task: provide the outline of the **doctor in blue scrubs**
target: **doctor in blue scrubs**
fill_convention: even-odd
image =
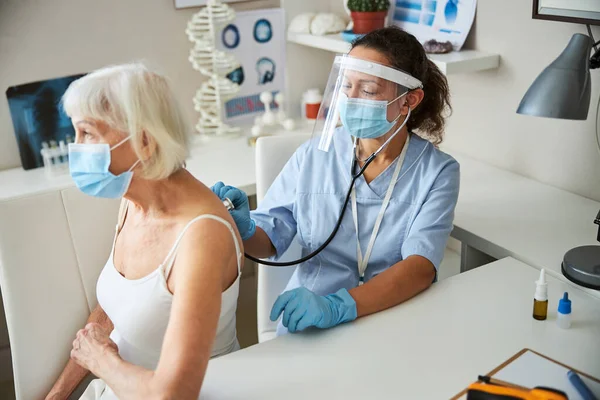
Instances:
[[[247,196],[237,188],[218,183],[212,189],[219,197],[232,199],[235,207],[231,212],[242,236],[246,252],[255,257],[276,259],[284,253],[296,235],[305,255],[309,254],[325,242],[336,225],[353,176],[364,166],[370,156],[376,155],[352,188],[348,207],[336,236],[320,254],[298,266],[286,289],[274,303],[271,314],[273,322],[282,315],[277,334],[301,331],[310,327],[325,329],[395,306],[424,291],[434,282],[451,229],[459,190],[459,164],[436,147],[442,140],[445,118],[450,110],[448,85],[445,77],[427,57],[423,48],[416,38],[396,27],[387,27],[370,33],[355,41],[349,54],[336,57],[324,96],[313,138],[298,149],[273,183],[257,210],[249,212]]]

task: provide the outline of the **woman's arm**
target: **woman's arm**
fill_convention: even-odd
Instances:
[[[374,313],[399,304],[405,301],[426,289],[433,283],[436,275],[436,269],[441,263],[448,238],[453,226],[454,211],[458,198],[460,173],[459,165],[456,161],[452,161],[443,168],[436,178],[426,198],[412,224],[401,250],[403,260],[393,265],[387,270],[370,280],[364,285],[351,289],[349,292],[356,302],[357,312],[358,317]]]
[[[369,280],[366,284],[353,288],[349,292],[356,302],[357,314],[357,318],[381,311],[399,304],[418,294],[428,288],[432,283],[435,277],[435,269],[432,263],[424,257],[418,256],[411,256],[404,260],[399,262],[375,277]]]
[[[73,360],[70,358],[65,367],[49,393],[46,397],[46,400],[62,400],[67,399],[70,395],[90,372],[86,369],[80,366]],[[105,330],[109,332],[113,330],[113,324],[100,306],[98,304],[88,318],[87,323],[95,323],[100,325]]]
[[[248,239],[244,241],[244,247],[246,252],[251,255],[257,258],[268,258],[274,256],[276,252],[274,246],[269,237],[262,228],[256,227],[255,234]]]
[[[411,256],[405,260],[401,261],[370,280],[365,284],[349,290],[341,289],[335,293],[324,296],[320,296],[303,287],[297,288],[286,292],[279,296],[272,308],[270,319],[275,322],[283,312],[282,324],[292,333],[301,331],[311,326],[326,329],[342,323],[351,321],[359,317],[378,312],[403,302],[429,287],[435,276],[435,269],[430,261],[420,256]]]
[[[163,343],[160,359],[156,371],[150,371],[126,362],[100,342],[94,352],[96,358],[78,354],[72,354],[80,363],[90,366],[91,371],[106,382],[121,400],[134,399],[197,399],[209,359],[216,332],[220,311],[224,272],[233,262],[237,266],[235,248],[230,231],[221,222],[205,219],[197,222],[188,229],[179,247],[175,266],[173,302],[169,322]],[[82,340],[81,348],[87,348],[87,341],[94,341],[93,335],[87,334]]]

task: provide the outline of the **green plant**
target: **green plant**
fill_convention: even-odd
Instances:
[[[368,12],[387,11],[390,6],[389,0],[348,0],[348,7],[350,11],[357,12]]]

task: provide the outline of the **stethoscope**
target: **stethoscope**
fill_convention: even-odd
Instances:
[[[389,137],[381,146],[366,159],[364,160],[364,164],[357,173],[354,173],[358,164],[359,160],[356,153],[358,140],[357,138],[354,139],[353,148],[353,158],[351,167],[352,179],[346,194],[345,199],[335,226],[333,230],[325,242],[315,250],[309,254],[296,260],[284,262],[275,262],[256,258],[244,252],[246,258],[254,262],[264,265],[278,267],[283,267],[296,265],[307,261],[316,256],[327,247],[334,238],[340,227],[355,183],[358,178],[363,175],[365,170],[383,149],[385,149],[390,142],[406,124],[410,117],[411,111],[410,106],[408,113],[404,121],[394,134]],[[235,208],[231,200],[226,197],[222,202],[229,212]]]

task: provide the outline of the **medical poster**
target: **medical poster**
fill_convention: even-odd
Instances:
[[[241,87],[235,98],[231,99],[225,103],[225,119],[231,122],[254,118],[256,114],[264,111],[264,106],[259,100],[260,92],[269,91],[275,94],[284,90],[285,53],[285,22],[283,9],[277,8],[257,10],[236,13],[236,19],[231,23],[223,28],[219,36],[218,48],[233,55],[241,65],[226,76]]]
[[[392,23],[411,33],[422,43],[434,39],[439,42],[451,41],[454,51],[459,51],[463,46],[474,20],[477,0],[392,0]]]

